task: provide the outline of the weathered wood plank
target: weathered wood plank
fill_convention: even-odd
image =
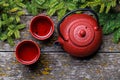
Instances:
[[[0,50],[3,51],[8,51],[13,50],[11,51],[15,50],[15,47],[20,41],[25,40],[33,40],[37,42],[40,46],[42,49],[42,51],[63,51],[63,49],[61,49],[61,46],[55,46],[54,43],[57,38],[58,34],[56,29],[55,27],[55,32],[52,37],[48,40],[44,41],[40,41],[33,38],[29,32],[29,27],[30,19],[34,16],[22,16],[22,18],[21,22],[26,24],[26,28],[23,30],[21,30],[21,39],[17,40],[15,40],[16,45],[13,47],[9,46],[9,44],[5,43],[4,43],[0,41],[0,47],[1,45]],[[114,53],[119,52],[120,52],[120,43],[118,44],[114,44],[112,40],[112,36],[110,35],[107,36],[103,35],[103,42],[101,47],[99,51],[100,52],[116,52]],[[56,17],[52,17],[52,18],[54,22],[56,27],[57,22]]]
[[[14,54],[15,53],[9,53],[11,52],[6,53],[4,52],[0,52],[0,80],[36,80],[120,80],[120,54],[112,53],[109,54],[105,53],[100,53],[95,56],[94,57],[90,59],[82,60],[75,58],[72,57],[65,53],[42,53],[39,61],[35,64],[31,66],[27,66],[23,65],[16,61]]]

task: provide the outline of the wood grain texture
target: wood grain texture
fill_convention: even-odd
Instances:
[[[40,60],[35,64],[30,66],[27,66],[23,65],[16,61],[14,54],[15,53],[6,53],[2,52],[4,53],[0,53],[0,80],[119,80],[120,78],[120,54],[113,53],[109,54],[105,53],[98,53],[97,55],[90,59],[80,59],[72,57],[69,55],[65,53],[60,54],[56,53],[42,53]]]

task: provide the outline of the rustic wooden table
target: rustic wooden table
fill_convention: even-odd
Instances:
[[[112,41],[112,37],[111,35],[107,36],[104,35],[103,38],[103,42],[101,47],[97,53],[96,55],[91,58],[87,59],[79,59],[71,56],[65,52],[63,50],[60,46],[56,46],[55,47],[54,42],[57,38],[57,30],[55,30],[55,32],[51,38],[52,39],[50,39],[46,41],[40,41],[35,39],[30,35],[28,27],[29,27],[29,23],[32,16],[22,16],[22,20],[21,22],[26,24],[26,28],[23,30],[21,30],[21,34],[22,38],[18,40],[15,41],[16,45],[21,41],[24,40],[33,40],[37,42],[41,48],[41,56],[39,60],[36,64],[29,66],[27,66],[23,65],[16,61],[15,57],[14,52],[10,52],[15,50],[15,46],[13,47],[9,46],[9,44],[1,42],[0,43],[0,80],[120,80],[120,44],[114,44]],[[53,18],[55,25],[57,22],[56,17],[52,17],[52,20]]]

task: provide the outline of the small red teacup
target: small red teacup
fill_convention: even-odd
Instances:
[[[54,25],[53,21],[47,16],[42,14],[37,16],[36,16],[31,19],[30,26],[30,32],[34,38],[38,39],[39,40],[43,40],[47,39],[53,34],[54,30]]]
[[[39,59],[40,55],[40,49],[38,45],[34,42],[30,40],[25,40],[21,42],[17,45],[16,50],[16,54],[15,52],[16,58],[20,63],[27,65],[30,65],[34,63]]]

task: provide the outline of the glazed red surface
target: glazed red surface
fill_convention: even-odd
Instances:
[[[66,52],[68,52],[70,55],[78,57],[86,57],[91,55],[95,53],[99,48],[101,44],[102,40],[102,28],[99,26],[98,25],[97,21],[92,16],[85,14],[71,14],[70,16],[66,17],[66,19],[61,23],[59,28],[60,28],[61,35],[63,35],[63,37],[59,36],[58,39],[58,41]]]
[[[32,28],[33,32],[32,30],[33,34],[34,34],[39,37],[40,36],[45,36],[49,33],[51,28],[52,28],[52,25],[49,20],[43,17],[41,18],[40,18],[34,21],[33,25],[32,23]]]
[[[17,54],[18,58],[24,61],[32,61],[37,55],[39,53],[37,48],[36,45],[30,43],[30,42],[28,43],[23,43],[22,46],[19,46]]]

